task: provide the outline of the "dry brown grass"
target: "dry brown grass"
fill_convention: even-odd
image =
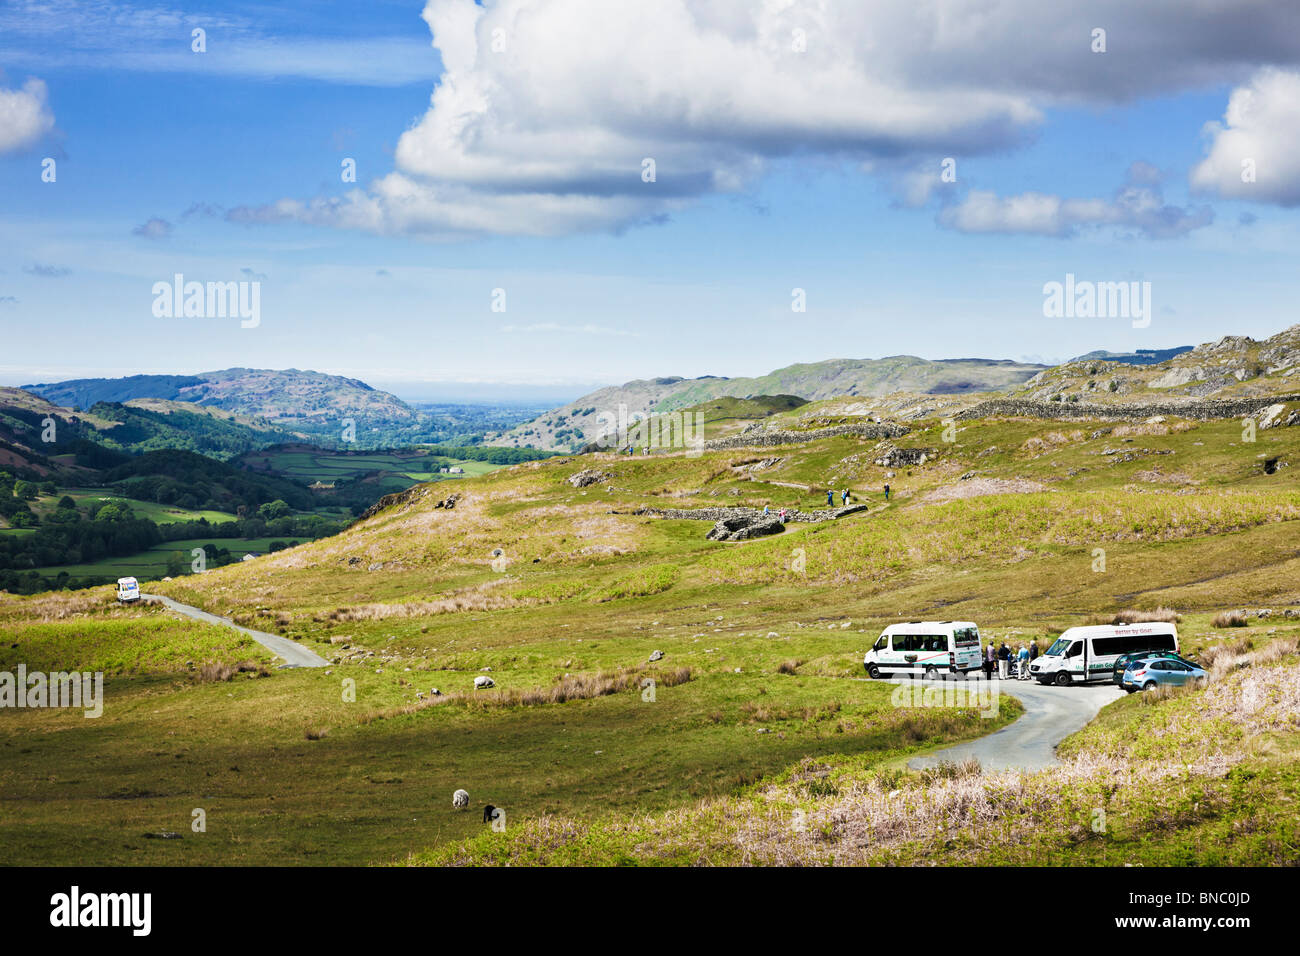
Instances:
[[[1216,677],[1221,677],[1233,671],[1249,667],[1264,666],[1278,663],[1295,654],[1300,646],[1300,637],[1284,637],[1275,640],[1257,650],[1250,650],[1250,641],[1244,638],[1227,645],[1212,648],[1202,655],[1204,665]]]
[[[1243,610],[1233,610],[1220,612],[1212,619],[1212,627],[1217,628],[1244,627],[1248,625],[1249,621],[1247,616]]]
[[[1172,424],[1164,423],[1146,423],[1130,425],[1124,424],[1116,426],[1111,432],[1111,436],[1118,437],[1163,436],[1173,433],[1180,433],[1192,430],[1195,426],[1192,422],[1180,421]]]
[[[1112,615],[1094,615],[1089,620],[1089,624],[1108,624],[1113,625],[1160,622],[1165,623],[1181,623],[1182,615],[1178,612],[1170,608],[1160,606],[1153,610],[1124,609]]]
[[[251,661],[243,661],[235,664],[230,664],[219,662],[206,662],[200,666],[196,674],[197,679],[201,682],[225,682],[230,680],[236,675],[242,673],[252,673],[259,677],[266,677],[271,675],[271,671],[266,667]]]
[[[392,604],[377,603],[338,607],[324,615],[324,620],[334,623],[347,623],[398,618],[420,617],[467,611],[477,612],[502,609],[530,603],[507,594],[493,594],[492,589],[500,586],[505,578],[458,591],[436,600],[407,602]]]
[[[114,587],[107,586],[69,592],[54,592],[34,597],[22,597],[0,591],[0,619],[13,617],[20,618],[26,623],[46,623],[95,612],[113,611],[119,609],[133,614],[138,612],[133,608],[128,609],[116,603]]]

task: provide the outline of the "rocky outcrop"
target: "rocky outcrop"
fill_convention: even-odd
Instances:
[[[938,451],[933,448],[900,448],[889,441],[883,441],[873,451],[873,462],[878,466],[889,468],[893,468],[923,465],[927,461],[937,457]]]
[[[606,481],[612,476],[608,473],[594,469],[585,469],[570,476],[567,480],[569,484],[576,488],[583,488],[595,484]]]
[[[1049,402],[1018,399],[997,399],[983,402],[955,415],[955,419],[964,420],[997,417],[1021,417],[1047,419],[1075,419],[1136,420],[1158,415],[1174,416],[1203,421],[1251,416],[1275,404],[1300,401],[1300,395],[1258,398],[1223,399],[1115,404],[1101,404],[1078,402]]]
[[[773,534],[779,534],[785,530],[785,524],[778,517],[770,515],[765,517],[760,513],[756,515],[750,514],[732,516],[718,520],[705,537],[711,540],[728,541],[740,541]]]
[[[772,430],[761,428],[746,429],[741,434],[725,438],[708,440],[703,443],[704,450],[723,450],[735,448],[772,446],[804,443],[832,437],[847,436],[877,439],[896,438],[908,433],[908,427],[894,423],[870,423],[835,426],[804,431]]]

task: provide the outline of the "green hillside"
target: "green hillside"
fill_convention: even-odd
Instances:
[[[24,746],[7,752],[5,856],[15,861],[122,863],[732,863],[747,860],[823,862],[1281,863],[1293,858],[1294,820],[1281,810],[1300,775],[1296,687],[1300,565],[1294,547],[1300,499],[1290,468],[1300,461],[1300,427],[1267,428],[1245,442],[1239,420],[1133,423],[923,419],[893,443],[848,437],[689,456],[597,454],[530,462],[415,489],[341,535],[148,588],[296,639],[334,662],[326,668],[202,681],[178,661],[168,677],[119,675],[98,723],[51,711],[0,714],[0,737]],[[988,637],[1044,644],[1065,627],[1161,606],[1178,610],[1184,652],[1223,664],[1205,689],[1116,703],[1066,747],[1063,767],[1007,779],[960,767],[929,775],[905,770],[908,755],[995,729],[1019,711],[1006,696],[993,720],[966,709],[901,709],[890,704],[891,686],[862,680],[862,654],[887,622],[932,617],[976,620]],[[641,508],[815,507],[844,485],[871,507],[835,521],[789,525],[784,534],[734,544],[705,539],[711,522],[661,519]],[[43,639],[50,621],[94,625],[105,641],[130,642],[137,613],[113,609],[106,590],[0,600],[0,622],[20,648]],[[957,799],[953,819],[978,821],[956,841],[900,818],[888,841],[858,839],[870,820],[888,820],[894,791],[913,801]],[[140,840],[201,805],[220,806],[222,825],[202,840]],[[504,835],[449,807],[455,788],[509,810]],[[1099,799],[1115,825],[1099,835],[1085,825]],[[822,836],[811,842],[789,835],[794,809]],[[140,762],[132,756],[160,739],[172,760]],[[900,449],[927,450],[924,464],[883,464]],[[1249,608],[1244,627],[1220,627],[1217,613]],[[588,468],[605,476],[588,486],[568,480]],[[1240,695],[1257,694],[1268,706],[1243,710]],[[355,702],[339,695],[344,678],[356,681]],[[474,692],[484,674],[496,688]]]

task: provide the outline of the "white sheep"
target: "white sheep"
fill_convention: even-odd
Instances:
[[[453,793],[453,808],[462,810],[467,808],[469,804],[469,795],[467,791],[463,789],[458,789]]]

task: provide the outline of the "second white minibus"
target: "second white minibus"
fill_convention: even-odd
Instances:
[[[1030,664],[1030,676],[1042,683],[1062,686],[1110,677],[1116,660],[1121,654],[1154,651],[1178,651],[1178,640],[1176,628],[1173,623],[1154,622],[1137,624],[1086,626],[1069,628],[1040,656]]]

